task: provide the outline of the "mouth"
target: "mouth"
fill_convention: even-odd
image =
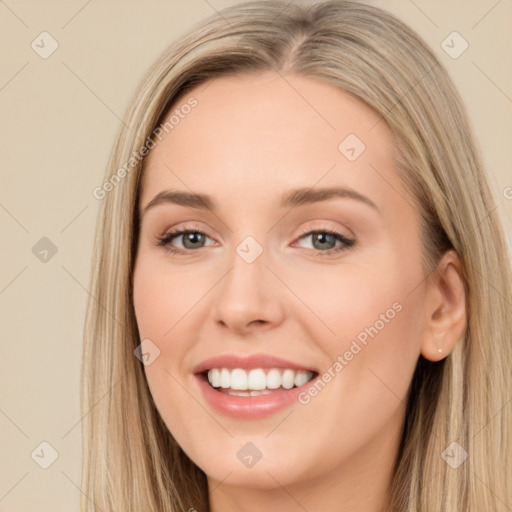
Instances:
[[[249,369],[237,368],[215,367],[206,370],[200,373],[201,378],[212,388],[218,392],[231,396],[248,397],[253,397],[277,393],[284,392],[307,385],[312,380],[318,376],[317,372],[313,371],[288,368],[253,368]]]
[[[317,369],[301,363],[264,353],[248,354],[237,354],[229,353],[210,358],[197,365],[192,371],[197,381],[201,395],[207,406],[221,415],[239,419],[254,420],[270,416],[297,403],[299,395],[319,377]]]

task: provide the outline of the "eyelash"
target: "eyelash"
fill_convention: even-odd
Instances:
[[[330,249],[323,251],[315,250],[318,256],[331,256],[350,249],[353,248],[356,242],[352,239],[346,237],[334,229],[328,227],[324,228],[313,230],[303,232],[298,238],[301,239],[308,235],[319,234],[328,234],[333,236],[343,244],[341,247]],[[156,246],[163,246],[165,250],[173,254],[184,254],[183,250],[179,249],[174,249],[170,246],[170,242],[175,238],[184,234],[197,233],[209,238],[207,234],[200,230],[193,228],[190,229],[186,228],[171,231],[157,238]],[[191,249],[185,249],[185,251],[196,251]]]

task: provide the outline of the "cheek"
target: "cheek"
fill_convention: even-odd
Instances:
[[[200,396],[194,396],[192,378],[180,374],[179,369],[170,366],[168,355],[162,352],[162,356],[151,365],[145,367],[146,377],[154,403],[160,415],[168,430],[177,441],[183,451],[200,467],[204,469],[212,464],[211,460],[215,458],[220,442],[224,443],[230,440],[221,422],[215,420],[200,403]]]
[[[160,339],[166,339],[171,336],[176,329],[181,318],[198,305],[205,292],[204,286],[213,286],[206,281],[198,279],[197,272],[194,274],[190,267],[183,266],[171,272],[168,264],[161,258],[146,258],[142,257],[137,264],[134,274],[134,303],[135,313],[141,337]]]
[[[354,401],[354,410],[359,410],[364,403],[366,410],[387,406],[398,400],[405,401],[409,386],[420,352],[422,308],[420,289],[413,291],[416,283],[421,282],[421,267],[404,266],[399,257],[378,263],[371,268],[352,266],[345,271],[334,274],[324,280],[324,288],[317,280],[308,292],[308,303],[314,311],[321,311],[320,318],[331,332],[317,323],[315,339],[327,356],[326,379],[331,382],[332,400],[339,396],[345,396]]]
[[[203,338],[200,331],[204,322],[196,320],[199,315],[202,319],[208,312],[207,300],[200,300],[218,279],[211,273],[207,276],[199,276],[184,266],[171,271],[170,266],[160,259],[142,256],[137,262],[133,280],[135,313],[140,339],[148,339],[157,347],[158,355],[150,364],[143,366],[152,397],[159,412],[169,431],[179,440],[182,447],[189,455],[189,422],[183,418],[193,419],[195,429],[204,437],[221,435],[217,430],[218,426],[191,397],[190,390],[195,387],[190,369],[190,352],[195,340]]]
[[[419,356],[421,301],[411,290],[412,276],[388,268],[388,272],[363,273],[353,272],[342,279],[344,288],[338,287],[338,293],[330,298],[335,301],[335,306],[322,310],[322,319],[336,334],[330,334],[325,328],[316,340],[328,357],[326,366],[320,376],[320,382],[301,397],[304,417],[322,418],[322,425],[315,427],[319,434],[311,448],[311,456],[318,450],[323,450],[321,439],[329,439],[330,451],[324,457],[325,463],[334,467],[341,453],[346,454],[354,453],[372,439],[376,439],[382,431],[391,428],[398,429],[405,410],[410,383]],[[317,297],[315,306],[320,308],[321,300]],[[344,432],[340,437],[336,432]],[[330,282],[336,287],[337,282]]]

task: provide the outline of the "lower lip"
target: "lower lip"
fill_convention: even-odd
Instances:
[[[283,391],[275,391],[269,394],[254,396],[234,396],[218,391],[207,382],[202,375],[195,375],[198,381],[202,393],[207,402],[218,412],[225,415],[237,418],[254,419],[268,416],[298,401],[298,395],[313,383],[316,379],[312,379],[302,386]]]

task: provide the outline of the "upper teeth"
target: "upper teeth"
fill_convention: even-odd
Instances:
[[[234,369],[220,368],[213,368],[208,371],[208,380],[213,387],[229,388],[237,390],[253,390],[276,389],[281,387],[288,389],[301,386],[307,382],[312,378],[313,373],[309,371],[288,369],[282,370],[275,368],[269,370],[265,370],[260,368],[248,371],[238,368]]]

